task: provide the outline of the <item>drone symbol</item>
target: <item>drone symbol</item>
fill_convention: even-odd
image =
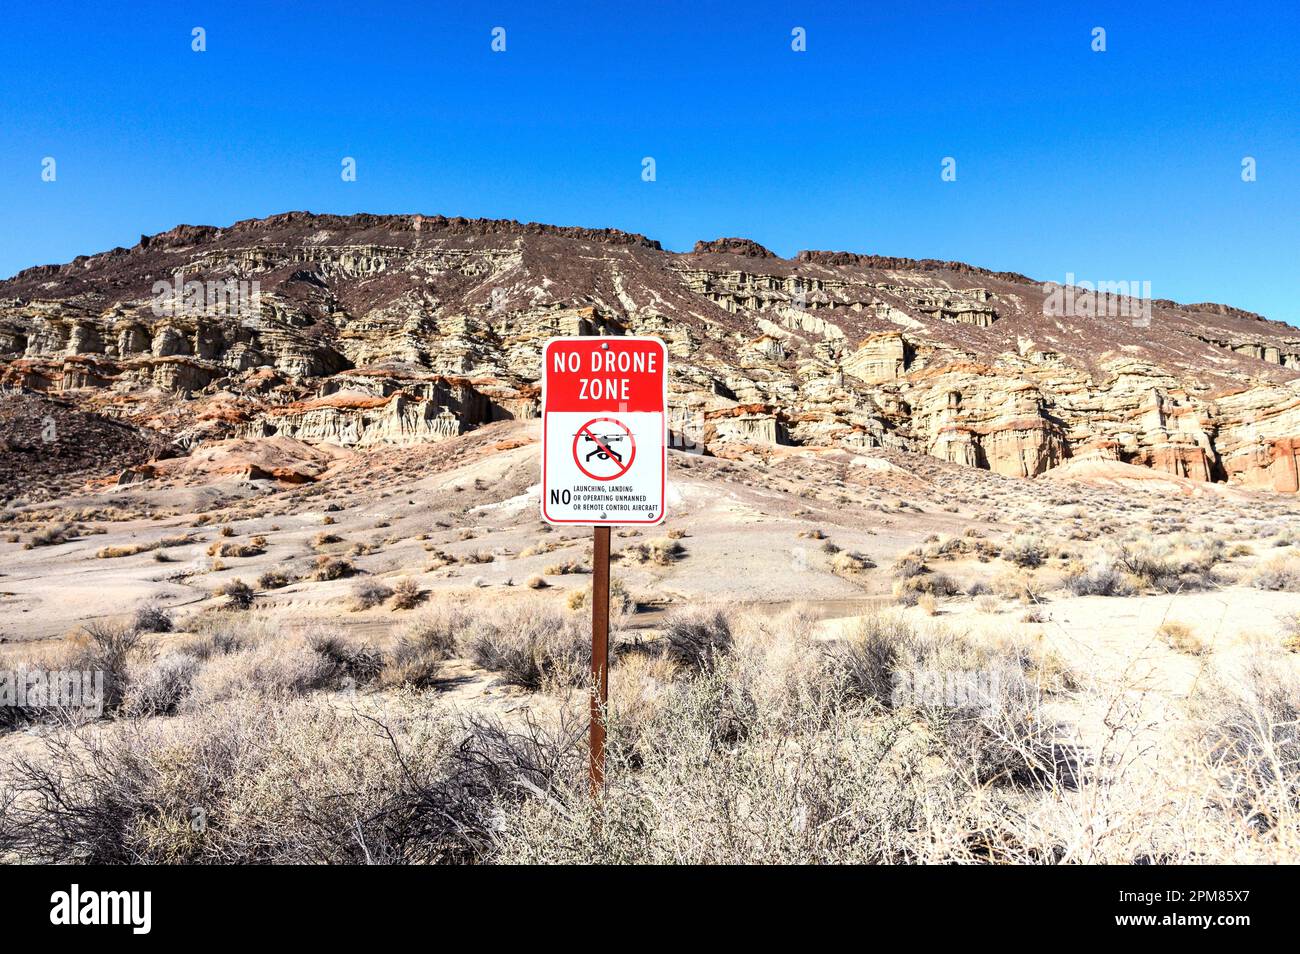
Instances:
[[[583,438],[584,442],[597,444],[596,448],[585,455],[585,461],[590,462],[594,457],[600,460],[608,460],[613,459],[621,465],[624,457],[610,446],[625,439],[628,435],[601,435],[599,439],[584,431],[577,435]]]

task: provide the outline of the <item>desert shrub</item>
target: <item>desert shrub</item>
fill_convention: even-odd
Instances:
[[[316,568],[313,574],[313,579],[317,581],[331,581],[352,576],[356,571],[354,566],[349,560],[326,557],[320,557],[317,561]]]
[[[637,604],[623,580],[617,577],[610,577],[610,603],[611,625],[618,625],[624,616],[637,612]],[[575,612],[591,606],[593,586],[589,585],[584,588],[572,590],[566,594],[566,606]]]
[[[496,862],[706,863],[906,862],[941,829],[962,830],[955,801],[930,801],[929,792],[948,789],[960,775],[951,767],[958,759],[934,759],[941,752],[965,753],[950,730],[939,741],[910,729],[913,719],[881,708],[865,718],[861,700],[829,675],[837,670],[807,637],[807,623],[761,621],[740,617],[729,621],[735,637],[731,651],[717,656],[714,665],[672,678],[669,672],[637,672],[631,709],[619,700],[625,690],[613,675],[607,799],[592,804],[580,769],[552,776],[546,798],[522,798],[504,812]],[[1001,797],[995,789],[980,796],[996,803]]]
[[[156,602],[146,602],[137,608],[133,621],[133,627],[141,632],[152,633],[163,633],[172,632],[174,625],[170,613]]]
[[[207,555],[216,557],[247,558],[263,554],[265,550],[263,546],[258,546],[252,542],[240,543],[225,541],[215,541],[207,548]]]
[[[677,539],[666,537],[649,541],[650,556],[651,562],[660,565],[669,565],[686,556],[686,547]]]
[[[973,597],[978,597],[992,593],[992,589],[987,581],[981,579],[972,582],[966,589],[966,595]]]
[[[169,715],[175,712],[191,690],[194,678],[203,664],[199,657],[186,652],[173,651],[165,653],[138,671],[133,671],[128,690],[125,695],[123,707],[127,713],[138,716]]]
[[[578,559],[571,559],[547,567],[545,571],[546,575],[565,575],[589,573],[590,569]]]
[[[1120,597],[1132,595],[1135,589],[1126,576],[1107,561],[1102,561],[1089,568],[1079,565],[1074,567],[1063,577],[1063,583],[1073,596],[1094,596]]]
[[[458,642],[471,626],[471,616],[458,605],[446,600],[435,602],[407,624],[394,647],[387,655],[380,681],[385,686],[408,685],[421,688],[434,684],[439,678],[443,663],[455,654]]]
[[[183,645],[183,649],[203,661],[243,650],[266,640],[279,638],[281,628],[275,621],[240,611],[220,609],[206,612],[188,620],[185,626],[196,634]]]
[[[411,641],[429,649],[443,659],[450,658],[458,647],[459,640],[468,632],[474,616],[459,604],[448,599],[435,602],[405,625],[400,639]]]
[[[1284,558],[1275,558],[1257,567],[1248,578],[1248,584],[1257,589],[1272,591],[1300,592],[1300,561]]]
[[[638,742],[640,734],[661,711],[669,699],[675,681],[679,674],[677,667],[664,655],[642,652],[628,652],[619,655],[617,662],[609,669],[609,699],[608,710],[609,738],[627,754],[631,754]]]
[[[366,610],[382,603],[394,594],[392,588],[378,580],[368,579],[357,582],[352,588],[352,608],[356,611]]]
[[[828,645],[827,650],[850,698],[869,700],[888,706],[893,694],[893,675],[897,665],[901,648],[916,638],[916,629],[899,615],[878,613],[862,617],[856,621],[847,636]]]
[[[650,561],[652,557],[651,549],[647,544],[638,542],[623,547],[610,556],[625,562],[643,564]]]
[[[894,577],[898,579],[909,579],[928,572],[928,568],[922,558],[916,554],[907,554],[895,560],[892,570]]]
[[[862,618],[848,634],[828,647],[848,696],[921,718],[943,742],[944,752],[954,769],[979,782],[1023,782],[1049,774],[1054,768],[1052,743],[1054,728],[1044,719],[1040,706],[1040,659],[1020,647],[998,648],[975,643],[945,630],[921,631],[896,615],[883,613]]]
[[[384,687],[407,686],[415,688],[424,688],[436,684],[440,677],[445,658],[414,641],[399,641],[389,653],[385,655],[379,678],[380,685]]]
[[[459,640],[459,647],[480,667],[498,673],[506,683],[536,691],[553,682],[562,685],[578,685],[586,678],[589,659],[589,633],[577,618],[548,603],[532,599],[506,604],[475,614]]]
[[[997,597],[990,594],[979,595],[975,600],[975,607],[979,612],[987,614],[994,614],[999,611],[1001,604]]]
[[[1210,544],[1199,547],[1129,543],[1120,545],[1114,559],[1114,565],[1129,575],[1142,586],[1164,592],[1189,591],[1213,586],[1217,584],[1214,568],[1222,553],[1222,542],[1214,541]]]
[[[835,553],[830,563],[833,572],[842,575],[852,575],[866,570],[876,565],[866,557],[854,551],[840,551]]]
[[[1013,599],[1025,604],[1038,603],[1042,598],[1046,588],[1033,575],[1022,570],[1000,573],[991,583],[994,593],[1006,599]]]
[[[1002,556],[1019,567],[1030,569],[1042,566],[1048,559],[1050,554],[1046,546],[1041,539],[1033,536],[1015,536],[1002,547]]]
[[[488,550],[481,550],[467,553],[461,557],[461,562],[472,565],[486,564],[494,562],[495,558],[494,554]]]
[[[5,659],[0,670],[0,734],[18,729],[33,723],[47,722],[56,723],[81,720],[84,713],[61,706],[58,699],[46,699],[27,693],[23,699],[9,698],[10,687],[25,685],[34,688],[34,684],[41,683],[52,670],[68,669],[73,667],[66,659],[72,654],[55,651],[47,653],[24,654],[16,658],[11,656]],[[81,682],[84,703],[94,706],[95,675],[92,671],[89,684]],[[0,787],[4,777],[0,772]]]
[[[409,577],[403,577],[396,582],[393,589],[393,597],[392,608],[399,610],[411,610],[423,600],[424,595],[417,581]]]
[[[40,547],[57,545],[67,542],[76,536],[77,529],[75,524],[60,522],[54,522],[30,534],[28,541],[23,545],[26,550]]]
[[[349,640],[340,634],[330,630],[318,630],[307,635],[307,645],[332,665],[330,677],[333,684],[351,687],[368,685],[378,678],[385,665],[383,655],[374,647],[366,643]]]
[[[132,624],[103,621],[84,624],[82,632],[75,637],[64,665],[69,669],[103,673],[104,708],[107,712],[120,708],[129,684],[129,668],[139,653],[144,634]]]
[[[293,582],[293,577],[281,570],[275,569],[265,571],[260,575],[257,582],[259,587],[265,590],[281,588],[286,586]]]
[[[927,573],[900,578],[895,581],[894,595],[902,605],[911,606],[917,605],[924,596],[936,601],[939,597],[953,596],[959,592],[959,588],[953,579],[944,573]]]
[[[252,606],[255,594],[252,588],[241,580],[236,578],[224,584],[217,589],[216,595],[227,597],[227,606],[233,609],[247,609]]]
[[[1288,655],[1258,646],[1240,669],[1230,671],[1223,667],[1214,667],[1198,682],[1188,705],[1199,726],[1198,742],[1212,769],[1217,773],[1224,796],[1256,830],[1267,830],[1288,821],[1294,826],[1300,806],[1300,677]]]
[[[667,657],[679,665],[697,669],[708,668],[732,646],[733,635],[729,615],[723,609],[704,607],[686,607],[671,611],[664,620],[663,633]]]
[[[252,701],[219,705],[199,716],[182,715],[162,723],[128,723],[100,736],[48,736],[41,756],[18,758],[11,774],[19,808],[8,827],[16,833],[10,848],[24,861],[70,863],[375,863],[468,862],[489,856],[502,809],[531,791],[544,793],[563,762],[566,774],[580,772],[580,755],[571,736],[558,737],[531,726],[517,733],[484,719],[465,723],[402,710],[381,725],[315,701]],[[195,824],[198,809],[205,824]]]
[[[728,732],[719,714],[727,709],[731,685],[721,671],[701,673],[670,691],[670,699],[650,717],[634,748],[626,749],[611,735],[611,795],[596,808],[583,796],[580,770],[553,781],[551,799],[520,799],[505,816],[495,859],[507,863],[875,863],[904,860],[908,854],[894,834],[923,825],[919,760],[906,750],[896,724],[866,724],[828,702],[829,719],[818,713],[792,730],[787,720],[753,713],[745,733]],[[789,770],[791,748],[800,750],[797,771]]]
[[[1292,652],[1300,652],[1300,613],[1293,613],[1279,618],[1282,635],[1281,645],[1282,649]]]
[[[114,546],[105,546],[96,551],[96,558],[103,559],[119,558],[156,550],[160,544],[156,542]]]
[[[959,554],[965,553],[971,551],[971,545],[964,539],[960,537],[951,537],[934,547],[933,551],[936,556],[950,558],[954,558]]]
[[[289,698],[328,686],[335,675],[335,664],[301,639],[269,639],[212,659],[193,678],[191,692],[185,701],[185,707],[191,710],[225,700],[237,700],[260,695],[281,698]]]
[[[549,585],[543,576],[535,574],[529,577],[526,582],[527,587],[535,590],[548,588]]]

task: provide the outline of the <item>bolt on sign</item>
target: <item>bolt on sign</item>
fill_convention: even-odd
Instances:
[[[543,519],[553,524],[596,526],[653,525],[664,520],[666,485],[666,347],[658,338],[612,337],[552,338],[544,345],[542,382],[543,430],[541,505]]]

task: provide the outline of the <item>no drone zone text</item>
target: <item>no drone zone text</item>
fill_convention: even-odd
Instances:
[[[579,376],[579,401],[604,400],[627,403],[630,399],[631,376],[656,375],[661,358],[657,350],[636,350],[606,349],[591,349],[589,353],[589,377]],[[556,347],[550,354],[554,374],[583,374],[583,355],[577,351]]]

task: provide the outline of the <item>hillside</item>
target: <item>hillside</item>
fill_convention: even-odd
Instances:
[[[1072,314],[1059,315],[1061,294],[1026,276],[955,263],[812,250],[784,260],[746,238],[698,242],[692,253],[671,253],[643,236],[616,231],[427,216],[335,216],[293,212],[225,227],[182,226],[100,254],[27,270],[0,284],[0,388],[47,395],[65,406],[140,429],[138,458],[123,466],[120,454],[106,456],[103,477],[138,480],[164,434],[176,456],[210,440],[279,437],[351,447],[444,440],[495,420],[526,419],[537,414],[540,345],[553,334],[656,334],[669,345],[675,438],[684,446],[781,445],[910,451],[1011,476],[1037,476],[1068,460],[1093,459],[1146,467],[1188,479],[1295,493],[1300,441],[1300,329],[1220,304],[1151,303],[1149,318],[1116,314],[1118,301],[1068,292]]]

